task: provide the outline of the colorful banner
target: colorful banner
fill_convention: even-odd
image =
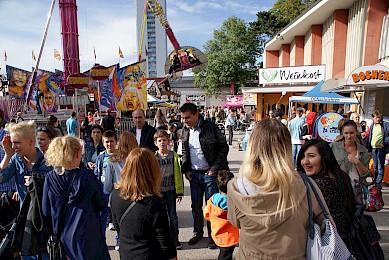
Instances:
[[[327,142],[334,142],[339,133],[338,125],[340,120],[343,118],[340,114],[334,113],[323,113],[316,121],[316,129],[318,137],[322,139]]]
[[[226,106],[238,107],[243,105],[243,95],[227,95],[226,98],[226,102],[227,100],[226,104],[223,105]]]
[[[8,90],[10,98],[23,99],[25,98],[26,92],[25,94],[28,80],[31,75],[31,72],[17,68],[7,65],[6,66],[6,71],[9,82]]]
[[[113,98],[115,105],[116,110],[123,111],[133,111],[139,108],[145,110],[147,109],[147,93],[146,70],[146,62],[145,60],[127,66],[122,68],[118,70],[117,75],[117,80],[118,84],[113,84],[112,90],[113,94]]]
[[[58,108],[56,101],[57,97],[64,94],[64,86],[63,73],[60,71],[56,71],[55,73],[43,70],[39,70],[37,73],[36,79],[34,84],[34,88],[32,92],[32,96],[29,103],[30,109],[37,110],[39,114],[43,109],[46,113],[57,112]]]

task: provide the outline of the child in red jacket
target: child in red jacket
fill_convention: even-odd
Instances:
[[[232,259],[233,253],[235,246],[239,241],[239,230],[230,223],[227,218],[227,214],[228,210],[227,205],[227,185],[228,181],[234,177],[232,173],[228,171],[223,170],[218,172],[217,177],[217,182],[220,193],[215,193],[208,201],[206,206],[203,211],[205,219],[211,222],[212,237],[215,242],[219,247],[220,251],[218,258],[218,260],[228,260]]]

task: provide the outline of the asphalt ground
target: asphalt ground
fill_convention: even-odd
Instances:
[[[182,249],[177,251],[178,253],[178,259],[189,260],[209,260],[218,258],[219,250],[212,250],[207,248],[209,238],[205,237],[195,245],[190,246],[188,243],[189,239],[193,237],[193,220],[191,210],[190,190],[189,183],[185,178],[184,184],[185,186],[185,194],[181,203],[177,205],[177,209],[179,226],[179,239],[182,244]],[[381,211],[367,214],[371,215],[374,219],[381,236],[380,244],[385,254],[385,259],[389,259],[389,187],[383,187],[383,198],[386,203],[385,207]],[[232,173],[237,174],[241,165],[243,160],[244,152],[238,150],[237,144],[237,140],[243,137],[242,133],[234,132],[234,138],[233,145],[230,149],[228,156],[229,165]],[[114,260],[120,259],[119,252],[114,249],[116,243],[115,236],[116,232],[107,230],[107,243],[111,258]],[[204,234],[207,235],[207,230],[205,225],[204,230]],[[235,252],[238,251],[236,247]]]

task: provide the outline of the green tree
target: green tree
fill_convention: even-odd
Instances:
[[[258,40],[255,33],[248,24],[236,17],[231,17],[224,21],[219,30],[214,30],[213,39],[206,42],[204,46],[205,54],[208,60],[208,64],[207,69],[199,73],[195,74],[195,86],[204,88],[208,95],[212,95],[216,93],[223,87],[227,87],[234,86],[234,95],[238,92],[241,87],[249,85],[255,80],[257,72],[256,61],[262,51],[259,47]]]
[[[252,30],[256,32],[259,42],[263,47],[267,40],[273,37],[287,25],[295,19],[315,2],[315,0],[277,0],[273,7],[268,11],[262,11],[257,13],[257,20],[251,23],[250,24]]]

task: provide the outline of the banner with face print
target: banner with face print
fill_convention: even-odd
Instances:
[[[58,96],[64,94],[64,87],[63,72],[59,71],[53,72],[43,70],[39,70],[37,73],[36,79],[34,83],[34,87],[31,93],[30,104],[29,102],[30,109],[37,110],[39,114],[43,109],[45,113],[57,112],[58,108],[58,104],[56,104],[56,100]]]
[[[24,99],[26,94],[26,89],[28,80],[31,75],[31,72],[14,67],[7,65],[6,64],[6,69],[7,77],[9,81],[8,90],[10,99],[11,98],[20,99]]]
[[[133,111],[139,108],[145,110],[147,109],[147,98],[146,65],[146,61],[144,60],[139,62],[129,65],[118,70],[117,75],[118,84],[113,86],[113,98],[115,102],[117,110],[122,111]]]

